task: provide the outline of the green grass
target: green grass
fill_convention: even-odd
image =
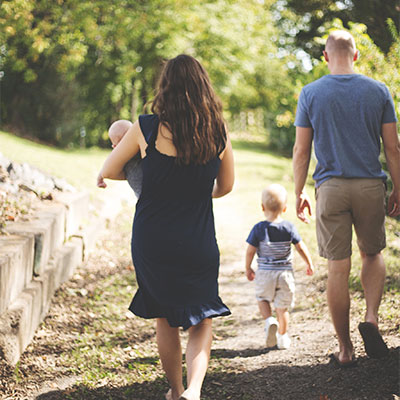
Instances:
[[[96,177],[103,163],[110,151],[106,149],[90,148],[92,149],[64,150],[33,142],[2,131],[0,131],[0,152],[6,157],[13,161],[21,163],[25,162],[36,167],[44,172],[59,178],[64,178],[72,185],[81,190],[85,190],[92,194],[98,193],[96,186]]]

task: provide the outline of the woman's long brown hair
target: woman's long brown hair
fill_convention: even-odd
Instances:
[[[227,137],[222,112],[222,104],[212,88],[207,72],[195,58],[182,54],[168,61],[163,68],[159,82],[158,91],[152,103],[151,111],[158,115],[161,124],[165,125],[172,133],[173,141],[177,154],[176,159],[178,163],[186,165],[190,163],[203,164],[214,158],[224,149]]]

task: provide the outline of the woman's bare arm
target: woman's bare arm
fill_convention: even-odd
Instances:
[[[104,163],[98,177],[98,185],[101,186],[102,179],[124,180],[125,176],[123,169],[126,163],[135,155],[139,152],[141,147],[145,145],[145,141],[138,121],[136,121],[124,136],[119,144],[112,151]]]
[[[231,143],[228,133],[227,138],[226,146],[224,150],[221,155],[221,163],[220,167],[213,190],[212,195],[213,198],[216,198],[224,196],[232,190],[234,182],[234,167],[233,152]]]

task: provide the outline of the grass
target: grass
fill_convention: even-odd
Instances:
[[[27,163],[34,166],[46,173],[59,178],[65,178],[67,181],[78,189],[87,191],[93,195],[98,192],[96,185],[96,177],[105,159],[110,151],[106,149],[93,148],[89,149],[84,149],[64,150],[36,143],[26,139],[1,131],[0,132],[0,153],[11,160],[20,163]]]

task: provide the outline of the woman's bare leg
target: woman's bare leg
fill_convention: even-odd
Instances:
[[[187,389],[182,395],[184,399],[191,400],[200,400],[201,389],[208,365],[210,354],[212,339],[212,320],[208,318],[202,321],[198,324],[189,328],[189,338],[186,351],[187,377]]]
[[[165,372],[171,388],[166,397],[172,400],[177,400],[184,391],[182,380],[182,352],[179,332],[179,328],[175,328],[171,327],[165,318],[157,318],[157,324],[156,328],[158,349],[162,365]]]

